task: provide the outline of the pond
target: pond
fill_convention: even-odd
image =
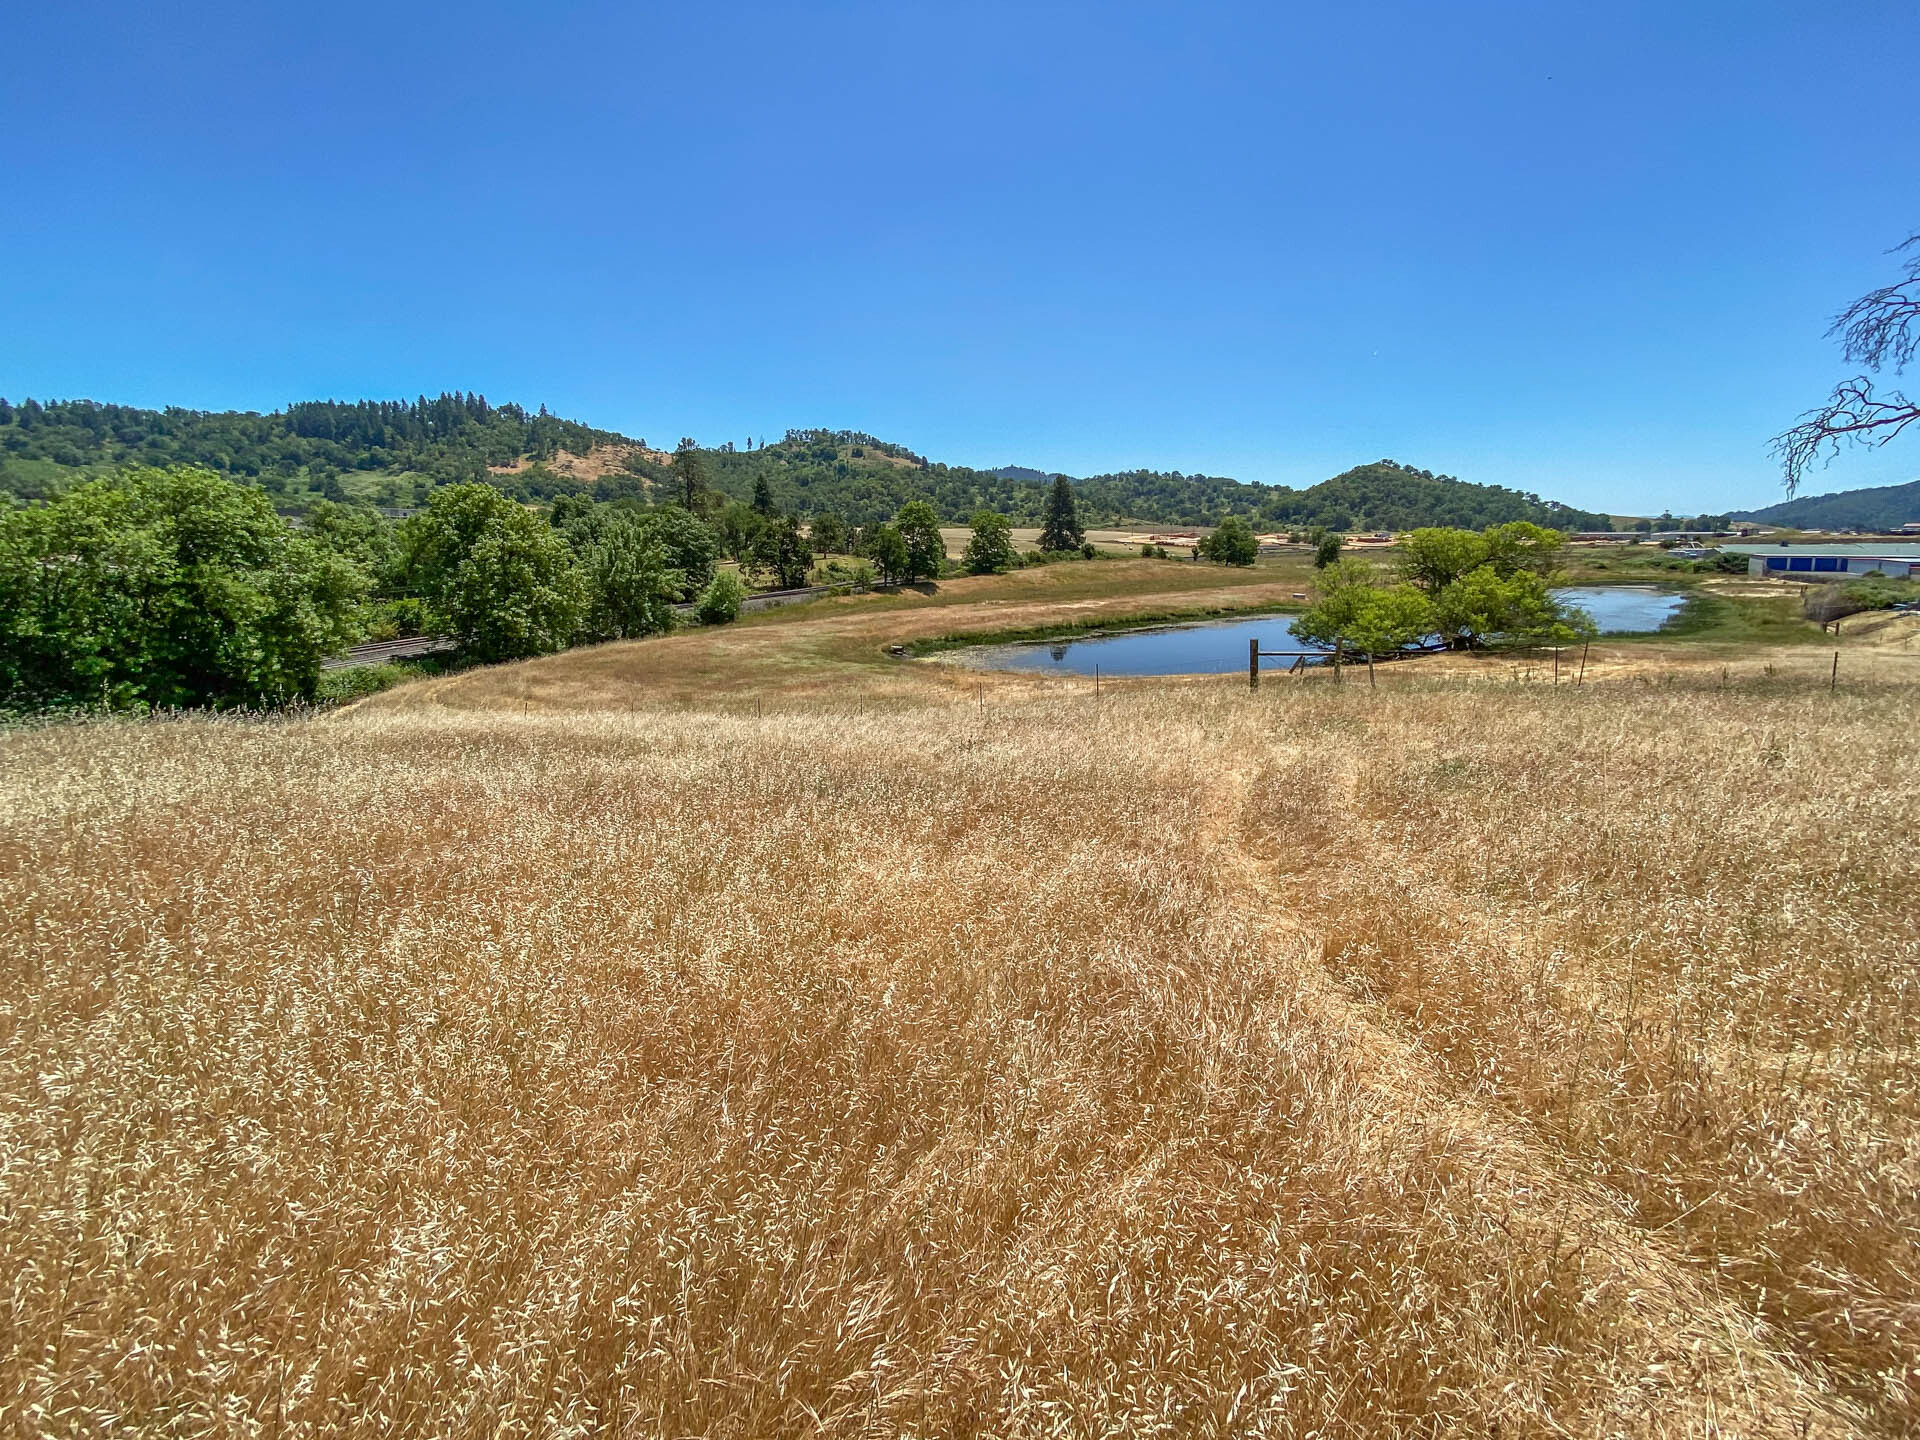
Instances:
[[[1645,633],[1658,631],[1675,616],[1686,600],[1683,595],[1642,586],[1595,586],[1565,588],[1554,591],[1556,597],[1586,611],[1593,619],[1602,635]]]
[[[1069,673],[1083,675],[1132,676],[1227,673],[1243,670],[1248,662],[1248,639],[1257,638],[1263,650],[1296,650],[1324,656],[1328,648],[1302,641],[1292,632],[1293,616],[1271,615],[1264,617],[1159,627],[1099,636],[983,647],[969,655],[970,662],[994,669]],[[1578,587],[1559,590],[1555,594],[1592,615],[1602,634],[1642,633],[1659,629],[1685,603],[1682,596],[1645,587]],[[1263,668],[1285,668],[1291,659],[1263,660]]]

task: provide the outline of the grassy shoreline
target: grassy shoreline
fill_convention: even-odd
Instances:
[[[983,631],[954,632],[913,641],[904,647],[914,659],[960,650],[1010,644],[1044,643],[1050,640],[1086,640],[1225,619],[1258,618],[1268,615],[1297,615],[1307,608],[1296,601],[1243,607],[1221,606],[1160,610],[1122,617],[1095,617],[1080,621],[1063,621],[1047,625],[1015,627]]]

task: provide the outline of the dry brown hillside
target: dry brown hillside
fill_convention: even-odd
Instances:
[[[0,1273],[6,1274],[0,1426],[18,1434],[605,1435],[1909,1435],[1920,1422],[1918,982],[1920,761],[1908,684],[1821,691],[1796,680],[1539,687],[1405,679],[1391,687],[1175,682],[1112,690],[963,684],[949,666],[856,666],[823,637],[810,654],[835,686],[779,688],[780,649],[754,655],[771,701],[690,698],[665,682],[695,636],[497,669],[306,722],[97,723],[0,735]]]
[[[606,475],[623,472],[630,457],[637,457],[660,464],[670,463],[673,456],[637,445],[623,443],[594,446],[585,456],[562,450],[541,463],[556,474],[589,483]],[[490,473],[498,475],[520,474],[536,463],[523,455],[510,465],[489,467]]]

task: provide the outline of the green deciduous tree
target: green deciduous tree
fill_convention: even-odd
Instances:
[[[1353,558],[1332,563],[1323,573],[1320,598],[1294,623],[1294,633],[1302,639],[1331,647],[1338,644],[1357,657],[1390,655],[1435,633],[1435,606],[1422,592],[1407,583],[1385,588],[1377,585],[1372,568]]]
[[[906,583],[936,578],[945,559],[945,542],[940,533],[938,517],[930,504],[917,500],[902,507],[893,523],[905,545],[906,563],[903,578]]]
[[[809,537],[814,548],[820,554],[840,554],[849,553],[851,542],[848,524],[837,511],[828,510],[813,516],[809,526]]]
[[[622,518],[608,525],[599,540],[587,552],[584,566],[590,589],[590,603],[585,629],[587,636],[598,639],[631,638],[670,630],[675,619],[674,604],[685,587],[685,577],[672,566],[659,534],[635,519]]]
[[[1006,517],[995,511],[983,509],[973,513],[970,522],[972,533],[964,554],[965,567],[970,575],[1004,573],[1015,568],[1018,562],[1013,543],[1010,523]]]
[[[486,484],[461,484],[436,489],[425,512],[406,521],[401,530],[406,576],[425,600],[437,628],[457,639],[465,652],[481,660],[502,660],[555,651],[571,643],[585,616],[589,592],[568,544],[523,507]]]
[[[1063,475],[1056,475],[1045,501],[1039,547],[1044,552],[1056,552],[1077,549],[1084,541],[1084,531],[1078,519],[1076,500],[1071,482]]]
[[[1488,549],[1485,539],[1477,532],[1447,527],[1418,528],[1402,538],[1399,545],[1401,573],[1407,581],[1432,596],[1487,561]]]
[[[863,539],[862,548],[865,557],[871,560],[879,571],[882,582],[888,584],[906,584],[910,578],[910,556],[906,542],[897,526],[889,521],[869,528]]]
[[[261,491],[236,484],[206,469],[140,469],[84,484],[41,506],[0,511],[0,700],[16,707],[104,702],[111,705],[208,706],[276,704],[313,696],[323,659],[356,639],[366,577],[350,560],[307,538],[290,533]]]
[[[682,599],[704,590],[714,576],[721,545],[714,530],[689,511],[677,505],[668,505],[644,512],[640,522],[658,538],[665,549],[670,567],[683,576]]]
[[[774,516],[763,524],[752,546],[750,560],[754,567],[767,573],[778,588],[794,588],[806,585],[814,559],[814,553],[796,518],[791,516]]]
[[[1315,542],[1314,564],[1316,568],[1324,570],[1339,560],[1344,543],[1344,536],[1336,532],[1329,531],[1321,535]]]
[[[1222,564],[1249,566],[1255,563],[1258,553],[1258,541],[1249,524],[1238,516],[1228,516],[1208,535],[1202,538],[1197,548],[1201,557]]]
[[[1452,645],[1473,646],[1495,643],[1566,644],[1595,633],[1590,618],[1577,609],[1559,602],[1552,594],[1545,576],[1523,569],[1503,577],[1490,565],[1484,565],[1452,582],[1433,597],[1437,631]]]

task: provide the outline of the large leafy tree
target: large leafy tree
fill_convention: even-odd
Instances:
[[[1341,645],[1353,655],[1379,656],[1392,654],[1434,633],[1437,621],[1433,603],[1418,588],[1404,583],[1388,587],[1378,586],[1371,566],[1352,558],[1334,562],[1323,571],[1320,598],[1294,623],[1294,633],[1301,638],[1325,646]]]
[[[208,706],[275,704],[312,697],[324,658],[354,640],[367,579],[350,560],[311,540],[290,533],[262,493],[203,469],[140,469],[83,485],[41,506],[0,511],[0,691],[8,704],[30,706],[104,702],[111,705]]]
[[[665,549],[670,566],[683,576],[683,599],[704,590],[713,579],[721,544],[713,529],[683,507],[669,504],[646,512],[641,521],[659,540]]]
[[[1059,552],[1077,549],[1084,543],[1084,532],[1078,518],[1076,501],[1072,485],[1065,475],[1056,475],[1047,496],[1043,513],[1039,546],[1042,551]]]
[[[750,558],[755,567],[769,573],[777,587],[794,588],[805,585],[813,564],[814,553],[797,520],[791,516],[775,516],[766,522],[755,539]]]
[[[405,575],[426,601],[435,625],[457,639],[465,652],[481,660],[504,660],[560,650],[573,641],[587,610],[589,591],[567,543],[526,509],[486,484],[463,484],[436,489],[425,512],[408,520],[402,528]]]
[[[839,554],[848,552],[851,541],[848,524],[837,511],[827,510],[813,516],[808,528],[810,541],[817,551],[824,554]]]
[[[903,506],[896,517],[894,524],[905,546],[906,562],[903,577],[907,583],[936,578],[945,559],[945,542],[940,533],[938,517],[932,506],[926,502],[916,501]]]
[[[885,522],[869,528],[862,538],[862,552],[878,568],[883,582],[889,584],[908,583],[911,578],[911,559],[907,544],[899,528],[893,522]]]
[[[1493,643],[1566,643],[1594,632],[1586,614],[1557,600],[1550,589],[1565,537],[1561,532],[1526,522],[1510,522],[1479,533],[1443,527],[1417,529],[1402,542],[1401,572],[1406,581],[1431,601],[1435,628],[1451,645],[1468,647]]]
[[[665,547],[657,533],[634,519],[623,517],[609,524],[585,556],[585,569],[590,587],[590,604],[585,633],[596,639],[634,638],[671,629],[675,619],[674,605],[685,588],[685,576],[671,565]]]
[[[968,573],[977,575],[1004,573],[1014,568],[1017,563],[1010,523],[1003,514],[983,508],[973,514],[970,521],[972,533],[964,555],[964,562]]]
[[[1247,521],[1236,516],[1228,516],[1208,535],[1201,540],[1197,548],[1201,557],[1221,564],[1250,566],[1255,563],[1258,553],[1258,540]]]
[[[1593,633],[1592,622],[1583,612],[1561,603],[1553,596],[1544,577],[1524,569],[1503,577],[1490,565],[1483,565],[1445,587],[1433,600],[1437,630],[1451,645],[1471,647],[1493,643],[1566,644]]]

